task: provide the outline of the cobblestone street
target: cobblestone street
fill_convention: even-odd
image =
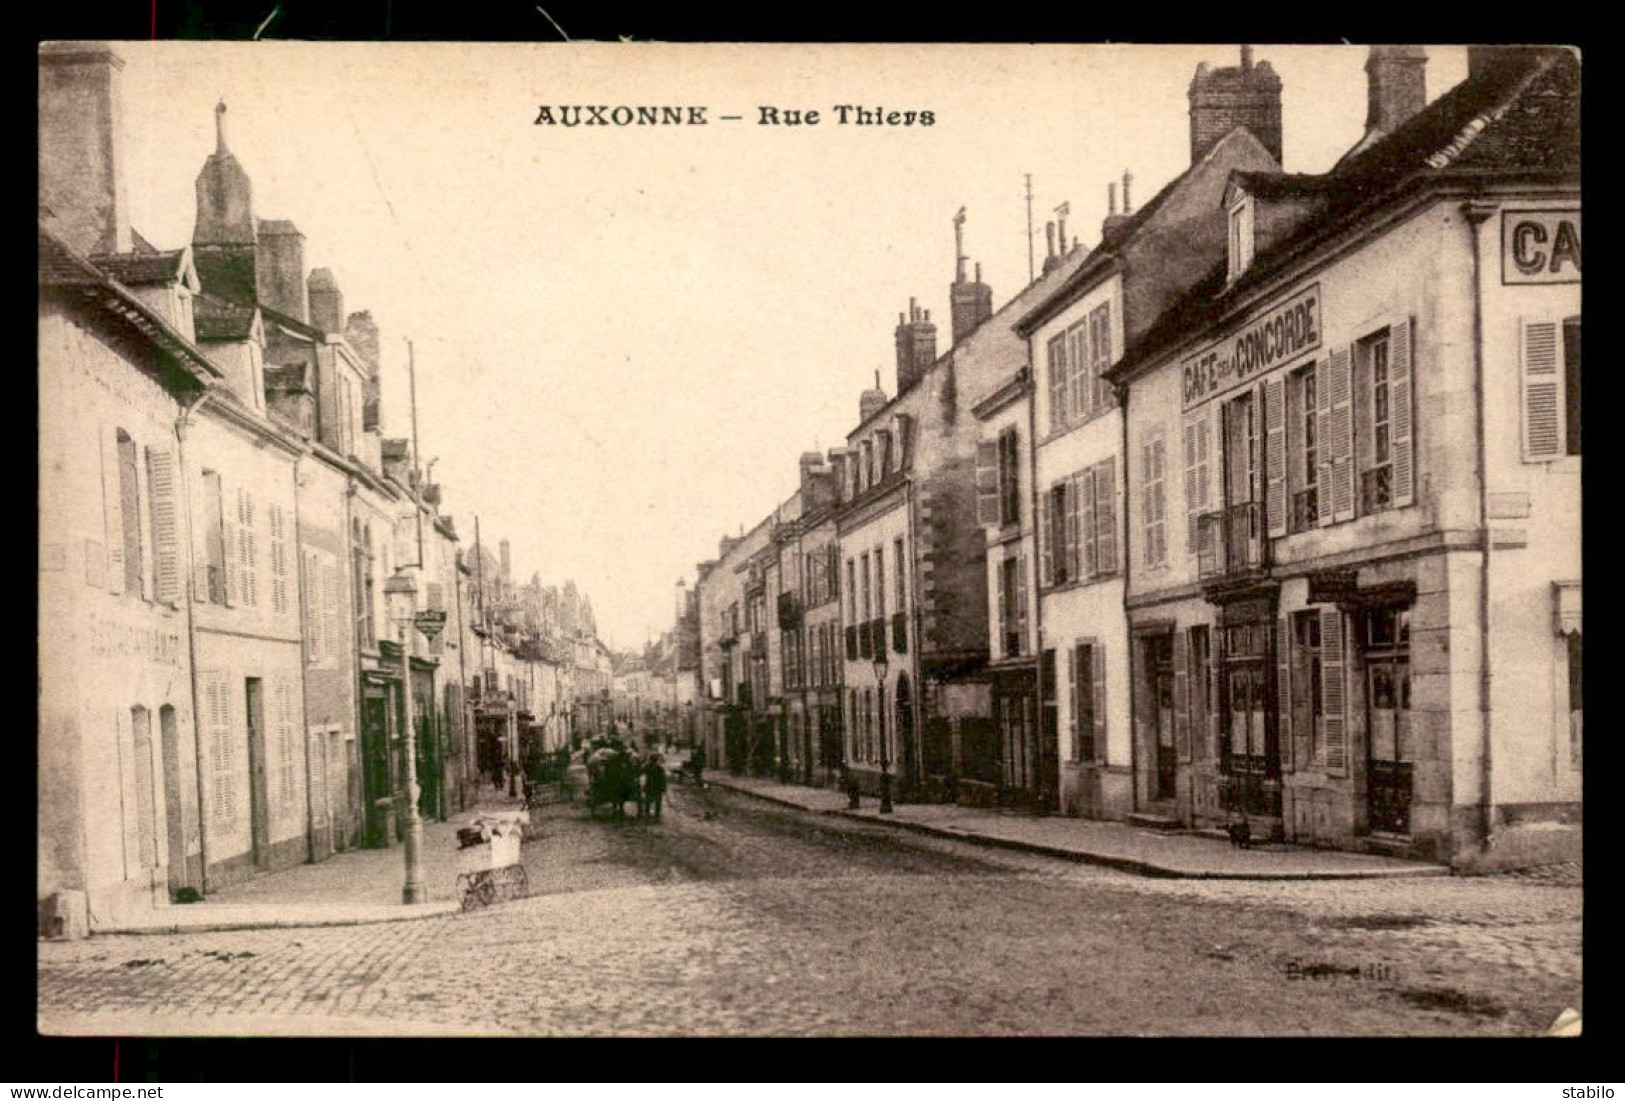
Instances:
[[[94,938],[38,945],[41,1030],[67,1034],[522,1035],[1179,1034],[1266,1035],[1541,1034],[1564,1008],[1581,1006],[1581,896],[1577,875],[1302,882],[1160,881],[780,808],[709,789],[710,819],[692,787],[675,788],[659,825],[590,820],[580,803],[547,807],[540,836],[523,850],[534,897],[475,913],[352,927]]]

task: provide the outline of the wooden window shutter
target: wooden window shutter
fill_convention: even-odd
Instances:
[[[1265,478],[1265,508],[1267,533],[1271,538],[1286,536],[1288,507],[1286,474],[1287,470],[1285,382],[1283,376],[1264,380],[1260,388],[1264,406],[1263,415],[1265,434],[1264,458]]]
[[[1009,656],[1005,651],[1003,636],[1007,631],[1014,614],[1014,609],[1010,608],[1005,579],[1004,560],[1001,559],[995,571],[994,586],[996,593],[996,611],[995,628],[998,633],[999,643],[993,650],[994,658]]]
[[[976,461],[977,523],[983,526],[996,526],[999,522],[999,445],[993,441],[982,441],[977,444]]]
[[[1554,321],[1524,319],[1521,323],[1521,377],[1523,440],[1523,458],[1525,462],[1543,462],[1563,457],[1566,450],[1563,392],[1564,381],[1558,358],[1559,325]]]
[[[121,488],[116,430],[104,430],[101,436],[101,447],[104,519],[108,567],[105,579],[109,592],[122,594],[125,584],[123,546],[124,542]]]
[[[1039,550],[1040,560],[1039,585],[1046,587],[1054,584],[1053,560],[1054,562],[1052,523],[1052,510],[1049,493],[1040,500],[1039,517]]]
[[[1080,521],[1080,497],[1085,496],[1080,490],[1079,480],[1083,476],[1075,474],[1062,483],[1062,514],[1065,534],[1064,541],[1058,545],[1057,554],[1063,554],[1068,579],[1074,582],[1087,575],[1088,557],[1086,549],[1088,530]]]
[[[1094,761],[1107,761],[1107,704],[1105,667],[1106,661],[1106,647],[1098,644],[1091,646],[1091,662],[1092,682],[1091,686],[1094,733]]]
[[[1063,428],[1067,421],[1067,372],[1066,337],[1064,333],[1051,339],[1048,343],[1049,377],[1049,420],[1051,433]]]
[[[1331,464],[1330,476],[1331,510],[1334,523],[1349,520],[1356,516],[1353,415],[1353,366],[1350,348],[1334,350],[1328,358],[1329,372],[1329,434],[1327,441]]]
[[[222,509],[222,529],[224,549],[223,553],[226,587],[226,600],[228,605],[237,605],[245,602],[243,591],[243,557],[246,552],[242,542],[240,518],[243,512],[243,491],[239,489],[236,496],[236,507],[232,509]]]
[[[1413,394],[1414,390],[1414,324],[1407,318],[1391,327],[1389,372],[1390,384],[1390,433],[1392,464],[1392,490],[1394,508],[1413,505],[1415,498]]]
[[[179,601],[181,594],[181,569],[179,520],[174,456],[168,451],[149,448],[147,452],[149,490],[152,518],[154,553],[154,577],[155,599],[171,604]]]
[[[1277,665],[1277,744],[1281,749],[1282,764],[1286,771],[1293,771],[1296,755],[1292,738],[1292,706],[1290,669],[1292,648],[1291,617],[1283,616],[1278,620],[1276,649]]]
[[[258,581],[256,530],[253,495],[245,489],[242,493],[243,510],[241,526],[241,537],[244,548],[244,572],[243,585],[245,596],[245,603],[250,606],[257,606]]]
[[[287,611],[286,554],[284,518],[280,504],[272,503],[267,509],[270,546],[271,603],[273,611],[280,613]]]
[[[1346,775],[1348,767],[1348,750],[1345,673],[1345,638],[1342,611],[1335,607],[1321,610],[1322,676],[1322,697],[1326,764],[1329,774]]]
[[[1094,472],[1095,514],[1097,547],[1096,554],[1096,571],[1099,576],[1113,575],[1117,569],[1115,509],[1115,456],[1095,465]]]
[[[278,727],[279,805],[285,813],[295,807],[297,794],[297,761],[295,731],[295,709],[296,697],[292,678],[284,674],[278,681]]]
[[[1189,701],[1190,683],[1189,666],[1189,653],[1184,633],[1176,628],[1172,636],[1174,715],[1173,719],[1176,750],[1180,760],[1189,763],[1193,756]]]
[[[1019,640],[1016,654],[1025,653],[1027,618],[1026,596],[1027,588],[1027,561],[1024,550],[1018,550],[1017,559],[1017,577],[1015,618]]]
[[[1073,475],[1067,482],[1068,498],[1068,518],[1073,578],[1085,580],[1094,575],[1096,564],[1094,530],[1094,499],[1092,485],[1092,470],[1086,469]]]
[[[1068,688],[1070,704],[1069,713],[1071,760],[1082,760],[1081,700],[1078,689],[1078,652],[1082,646],[1076,645],[1068,649]]]
[[[1322,527],[1330,526],[1333,522],[1332,493],[1331,487],[1333,466],[1331,440],[1331,367],[1330,358],[1319,360],[1315,365],[1316,391],[1317,484],[1319,497],[1317,526]]]

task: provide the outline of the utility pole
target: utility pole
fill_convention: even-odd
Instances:
[[[1027,247],[1029,263],[1029,284],[1035,279],[1035,263],[1033,247],[1033,231],[1032,214],[1033,208],[1032,177],[1030,173],[1025,175],[1026,186],[1027,240]]]

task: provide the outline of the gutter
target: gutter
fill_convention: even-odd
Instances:
[[[192,726],[195,781],[197,788],[197,815],[200,861],[200,894],[208,894],[209,840],[205,825],[207,804],[204,788],[205,763],[202,759],[204,740],[198,737],[198,719],[200,712],[198,701],[199,684],[196,657],[196,625],[194,607],[196,601],[195,570],[194,565],[185,581],[186,625],[192,694]],[[176,421],[177,457],[184,505],[189,506],[191,495],[184,490],[188,484],[185,441],[192,414],[214,396],[218,383],[206,380],[204,388],[194,401],[184,406]],[[187,545],[189,552],[195,550],[191,507],[183,507],[187,525]],[[183,852],[181,858],[184,864],[187,855]],[[191,553],[186,557],[190,565]]]

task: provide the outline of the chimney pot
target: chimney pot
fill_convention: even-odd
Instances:
[[[1253,66],[1252,46],[1243,44],[1240,48],[1241,64],[1242,71],[1250,71]]]
[[[1366,64],[1368,79],[1368,115],[1366,123],[1368,135],[1391,133],[1426,106],[1425,75],[1427,57],[1424,48],[1413,46],[1372,46]]]
[[[1056,251],[1055,230],[1055,225],[1052,220],[1046,223],[1047,247],[1047,255],[1053,257]]]
[[[1115,216],[1117,212],[1116,199],[1116,182],[1108,182],[1108,216]]]
[[[1132,212],[1130,196],[1130,189],[1132,178],[1132,174],[1126,169],[1123,175],[1123,213],[1126,215]]]

